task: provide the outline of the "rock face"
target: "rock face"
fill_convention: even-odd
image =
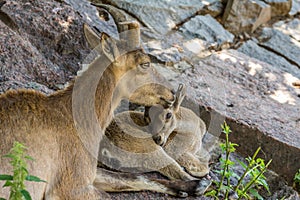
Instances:
[[[249,56],[250,57],[252,57],[269,64],[279,69],[283,72],[290,73],[291,75],[292,76],[300,78],[300,71],[298,67],[290,63],[284,58],[273,52],[269,51],[266,49],[260,46],[254,42],[249,40],[245,43],[239,48],[238,47],[238,51],[243,53]],[[290,84],[294,81],[296,80],[290,79]]]
[[[217,17],[222,14],[225,8],[224,3],[223,5],[222,1],[218,1],[214,2],[205,6],[204,7],[202,11],[201,9],[198,13],[198,14],[203,15],[209,14],[210,15],[213,17]]]
[[[299,13],[300,13],[300,0],[293,0],[292,3],[292,7],[289,13],[290,16],[293,16]]]
[[[223,15],[223,23],[226,29],[233,33],[238,34],[238,33],[247,32],[252,32],[259,26],[264,23],[265,23],[271,19],[271,7],[267,4],[261,1],[257,0],[228,0],[227,5],[225,11]]]
[[[290,12],[292,5],[293,0],[264,0],[264,2],[265,2],[271,6],[271,12],[272,17],[278,16],[282,16],[286,15]]]
[[[146,51],[157,59],[161,62],[168,63],[174,63],[178,62],[184,58],[184,53],[182,48],[180,48],[181,45],[184,40],[184,38],[181,34],[177,33],[173,33],[175,34],[168,34],[166,37],[158,39],[151,40],[144,44],[144,47]]]
[[[39,52],[36,47],[31,44],[27,38],[23,38],[0,21],[0,52],[1,50],[0,68],[1,92],[5,91],[8,89],[15,89],[21,87],[30,88],[35,85],[36,89],[40,89],[45,92],[49,92],[44,85],[44,88],[39,84],[45,84],[50,88],[54,86],[55,82],[58,83],[64,83],[63,79],[64,75],[57,65],[53,64],[44,58]]]
[[[183,24],[183,25],[179,30],[188,38],[197,38],[203,40],[206,44],[206,48],[217,47],[230,43],[232,43],[234,38],[234,35],[229,32],[222,27],[214,18],[209,15],[204,15],[206,16],[197,16],[191,19],[187,22]]]
[[[300,42],[277,30],[276,29],[264,28],[262,38],[261,36],[262,42],[259,44],[277,53],[286,58],[290,62],[299,67],[300,67],[300,56],[299,58],[300,52]]]
[[[96,27],[100,32],[104,32],[111,36],[115,38],[119,38],[118,37],[117,29],[114,23],[112,18],[111,18],[107,21],[99,20],[100,18],[99,14],[96,7],[91,5],[89,1],[85,0],[65,0],[65,2],[71,6],[74,10],[78,12],[85,22],[86,23],[93,27]]]
[[[162,34],[166,34],[168,32],[178,24],[190,17],[200,10],[206,5],[208,5],[219,0],[210,0],[204,1],[192,0],[186,1],[180,0],[168,1],[170,0],[152,1],[146,1],[140,0],[136,1],[128,0],[106,0],[105,2],[125,10],[129,13],[138,18],[141,22],[154,31]],[[94,2],[100,2],[102,1],[96,0],[91,0]]]
[[[6,85],[5,89],[17,87],[28,81],[32,83],[24,87],[40,88],[40,84],[52,89],[58,89],[75,74],[80,67],[79,63],[88,52],[88,49],[85,43],[82,32],[82,21],[79,15],[69,6],[65,4],[46,2],[42,4],[31,1],[24,1],[9,1],[1,8],[18,26],[18,30],[7,26],[0,21],[0,45],[1,51],[0,68],[2,80],[2,84]],[[44,87],[43,91],[47,91]]]
[[[300,19],[298,19],[296,18],[292,20],[287,22],[283,21],[278,22],[273,25],[273,27],[277,30],[278,30],[287,35],[288,35],[294,39],[300,42]]]

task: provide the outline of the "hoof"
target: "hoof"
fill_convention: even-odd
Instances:
[[[205,178],[204,178],[200,180],[198,185],[196,189],[195,195],[198,196],[203,195],[210,186],[212,183],[212,181]]]
[[[182,197],[183,198],[188,197],[188,193],[187,192],[179,191],[178,193],[178,197]]]

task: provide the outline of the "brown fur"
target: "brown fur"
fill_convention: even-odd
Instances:
[[[72,105],[77,97],[73,95],[75,87],[87,92],[91,90],[90,86],[94,82],[87,82],[86,78],[96,82],[95,102],[92,102],[95,107],[96,117],[103,131],[112,119],[112,113],[122,98],[128,98],[132,101],[141,104],[150,105],[158,103],[166,105],[173,101],[173,93],[166,87],[154,86],[150,84],[139,88],[139,92],[142,98],[134,90],[131,98],[129,91],[123,89],[141,83],[145,80],[154,80],[160,78],[153,68],[141,70],[139,65],[150,61],[149,57],[140,49],[119,57],[116,51],[117,47],[112,39],[103,33],[100,44],[106,49],[101,51],[102,56],[93,61],[82,75],[66,89],[47,96],[38,92],[27,90],[9,91],[0,96],[0,155],[6,154],[12,146],[15,140],[25,144],[28,148],[28,154],[35,158],[36,162],[30,162],[28,166],[29,172],[47,181],[47,183],[26,183],[27,189],[35,200],[44,199],[64,199],[69,200],[100,199],[100,192],[94,185],[97,167],[97,159],[92,156],[97,155],[102,133],[88,132],[95,130],[87,124],[83,130],[87,132],[79,132],[74,123],[74,114],[84,113],[90,104],[89,98],[77,112]],[[6,158],[0,157],[0,174],[10,174],[12,170]],[[0,197],[8,198],[8,189],[1,188]],[[108,66],[98,83],[101,66]],[[86,137],[85,143],[92,147],[88,150],[83,143],[82,137]],[[122,77],[131,70],[131,78]],[[112,58],[117,58],[117,62],[110,63]],[[92,31],[85,26],[86,33]],[[118,94],[113,97],[116,87]]]
[[[157,171],[171,179],[193,180],[194,178],[188,174],[198,177],[202,177],[209,172],[208,163],[208,159],[203,159],[200,161],[196,154],[199,150],[202,151],[202,139],[206,131],[206,127],[203,121],[190,110],[180,106],[184,96],[180,91],[173,108],[164,109],[160,106],[154,106],[150,109],[149,114],[144,119],[144,113],[133,111],[124,112],[116,115],[109,127],[106,130],[105,136],[100,145],[99,160],[107,166],[114,169],[124,171]],[[188,173],[181,168],[184,167]],[[160,140],[155,140],[158,136]]]

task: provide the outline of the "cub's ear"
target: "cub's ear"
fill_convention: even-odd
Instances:
[[[179,109],[182,102],[183,101],[186,94],[186,86],[184,84],[180,83],[178,87],[178,89],[176,93],[176,99],[173,106],[174,106],[174,111],[177,112],[178,112]]]
[[[118,48],[114,39],[111,38],[111,37],[104,33],[102,33],[101,40],[101,45],[103,53],[107,56],[108,59],[112,62],[116,61],[116,60],[120,55]]]
[[[84,24],[83,28],[85,37],[91,48],[93,49],[98,46],[100,45],[100,41],[101,41],[100,37],[88,26],[90,25]]]

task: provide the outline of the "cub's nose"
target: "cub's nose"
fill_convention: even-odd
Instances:
[[[176,93],[175,89],[172,89],[171,92],[174,96]]]
[[[157,135],[152,136],[153,139],[156,144],[162,146],[164,143],[163,137],[159,134],[155,134]]]

